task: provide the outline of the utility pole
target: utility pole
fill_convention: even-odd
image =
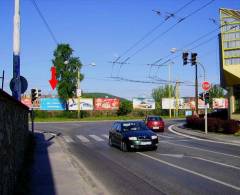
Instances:
[[[78,77],[77,90],[77,94],[78,104],[78,108],[77,117],[80,118],[80,99],[81,95],[80,82],[80,69],[79,67],[78,73]]]
[[[171,98],[170,100],[171,96],[171,87],[170,89],[171,85],[171,67],[172,63],[171,61],[168,65],[168,72],[169,76],[168,74],[169,78],[168,92],[169,94],[168,93],[169,97],[169,102],[171,102]],[[169,110],[169,117],[171,118],[172,117],[171,114],[171,103],[169,103],[169,107],[170,105]]]
[[[2,77],[0,77],[2,80],[2,85],[1,89],[3,90],[4,84],[4,71],[3,69]]]
[[[179,83],[181,82],[177,81],[176,82],[175,92],[176,102],[176,117],[178,117],[179,105],[179,96],[180,98],[179,93]]]
[[[20,101],[21,97],[21,91],[20,72],[20,0],[15,0],[14,19],[13,24],[14,22],[13,35],[13,75],[14,85],[12,94],[14,98]]]
[[[198,116],[198,67],[196,62],[195,67],[195,99],[196,113]]]

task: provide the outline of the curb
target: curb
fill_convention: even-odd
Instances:
[[[188,130],[182,129],[180,127],[176,126],[181,124],[175,124],[175,125],[171,125],[168,129],[173,133],[183,136],[193,139],[197,140],[210,142],[215,143],[219,143],[229,145],[240,146],[240,139],[239,142],[235,142],[233,139],[233,141],[231,140],[227,140],[227,141],[222,139],[209,137],[208,135],[208,137],[205,135],[197,135],[193,133],[189,132],[185,132]],[[197,131],[196,133],[198,133]]]

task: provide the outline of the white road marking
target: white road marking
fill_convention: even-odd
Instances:
[[[80,135],[75,136],[82,142],[87,143],[85,142],[90,142],[90,140],[85,137],[86,136]]]
[[[105,134],[102,134],[102,135],[104,138],[109,139],[109,135]]]
[[[228,145],[240,146],[240,144],[229,143],[220,141],[216,141],[207,139],[203,139],[195,137],[188,135],[183,134],[176,131],[171,128],[175,125],[172,125],[168,127],[168,130],[173,133],[181,136],[186,137],[197,140],[202,141],[214,143],[218,143]]]
[[[208,162],[219,165],[229,167],[235,169],[240,170],[240,167],[238,167],[231,165],[227,164],[214,161],[213,161],[199,157],[191,157],[189,158],[196,159]]]
[[[97,141],[105,141],[103,139],[95,135],[89,135],[90,137]]]
[[[172,143],[164,140],[165,143],[174,145],[183,147],[193,149],[204,151],[211,152],[212,153],[219,154],[232,157],[236,158],[240,158],[240,156],[236,156],[231,154],[228,154],[224,153],[211,150],[204,149],[195,147],[187,146],[180,144]]]
[[[164,156],[178,158],[182,158],[185,156],[182,154],[164,154],[158,153],[159,155]]]
[[[240,187],[236,186],[233,185],[219,180],[213,178],[203,174],[187,169],[174,164],[170,163],[166,161],[161,160],[157,158],[151,156],[140,152],[137,152],[138,154],[151,159],[167,165],[181,170],[192,174],[206,179],[223,185],[234,189],[240,191]]]
[[[62,136],[64,140],[68,143],[73,143],[75,141],[69,136]]]
[[[174,137],[166,136],[167,135],[156,134],[160,137],[173,139],[171,138],[175,138]]]

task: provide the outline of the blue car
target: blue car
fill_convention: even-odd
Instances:
[[[114,123],[110,131],[109,132],[109,145],[112,146],[116,146],[120,148],[124,152],[135,149],[150,149],[155,150],[157,149],[158,141],[158,136],[147,127],[143,121],[120,121]]]

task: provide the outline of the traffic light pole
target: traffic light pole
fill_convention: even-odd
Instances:
[[[196,113],[198,116],[198,67],[196,62],[195,67],[195,99]]]

